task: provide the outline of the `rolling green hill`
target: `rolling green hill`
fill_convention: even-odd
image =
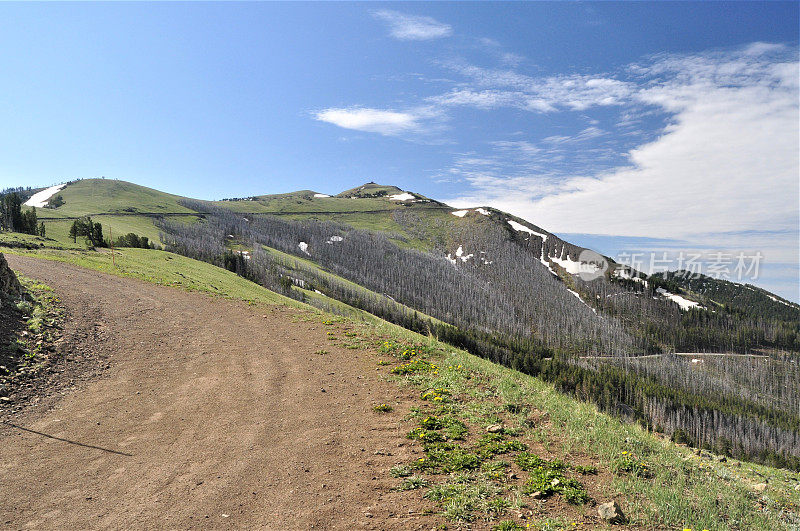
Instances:
[[[180,205],[179,201],[184,198],[128,182],[108,179],[84,179],[69,184],[57,194],[63,196],[64,204],[58,208],[41,210],[40,218],[53,218],[103,214],[124,214],[147,213],[165,214],[170,213],[191,213],[192,211]]]
[[[72,241],[69,237],[69,229],[74,218],[89,216],[104,226],[104,233],[107,237],[110,231],[115,237],[130,233],[148,237],[151,241],[159,242],[159,232],[153,221],[158,217],[186,216],[187,221],[196,220],[197,216],[187,216],[196,212],[183,206],[179,202],[185,198],[127,182],[108,179],[85,179],[70,183],[56,194],[63,198],[64,204],[56,208],[42,208],[37,211],[39,219],[45,223],[46,235],[64,245],[73,245]]]

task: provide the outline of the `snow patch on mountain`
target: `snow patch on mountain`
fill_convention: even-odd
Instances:
[[[565,289],[572,294],[596,314],[598,312],[582,299],[579,293],[568,288]]]
[[[687,311],[692,308],[701,307],[699,303],[692,301],[678,295],[669,292],[663,288],[657,288],[657,292],[661,295],[671,300],[676,303],[680,306],[681,310]]]
[[[786,302],[776,298],[770,295],[767,295],[770,299],[774,301],[785,305],[791,308],[796,308],[796,306],[792,304]]]
[[[485,216],[489,216],[490,214],[491,213],[487,210],[482,208],[476,208],[475,211]]]
[[[315,198],[329,198],[330,196],[326,194],[318,193],[316,193],[312,196]]]
[[[454,257],[448,253],[447,258],[454,266],[459,258],[464,264],[468,260],[474,257],[474,254],[464,254],[463,246],[460,245],[456,251]]]
[[[577,261],[572,260],[568,254],[563,258],[562,258],[565,254],[563,248],[562,250],[561,257],[550,256],[548,258],[565,269],[569,274],[577,274],[584,273],[593,274],[599,272],[599,267],[594,264]]]
[[[400,194],[396,194],[389,196],[389,199],[395,201],[405,201],[410,200],[415,198],[415,196],[409,193],[405,192]]]
[[[64,188],[66,184],[53,186],[34,194],[23,204],[26,206],[40,208],[44,208],[51,197]]]
[[[474,254],[471,254],[465,255],[462,246],[459,246],[456,252],[456,257],[461,258],[462,262],[466,262],[466,261],[474,256]]]
[[[450,213],[453,215],[462,218],[470,211],[466,210],[458,210],[460,211],[454,211]]]
[[[515,221],[511,220],[507,220],[508,224],[513,228],[519,232],[525,232],[541,238],[544,243],[547,239],[547,235],[542,233],[537,232]]]
[[[332,244],[334,243],[343,241],[343,237],[342,236],[334,235],[335,236],[331,236],[326,242],[328,244]]]
[[[628,280],[633,280],[634,282],[643,283],[647,288],[648,282],[642,278],[637,276],[632,276],[630,272],[627,268],[619,267],[613,271],[612,275],[617,278]]]
[[[558,274],[552,268],[549,261],[545,260],[544,249],[542,246],[541,255],[539,259],[539,260],[554,276],[558,277]]]
[[[308,244],[305,242],[300,242],[298,245],[298,246],[302,252],[310,256],[310,252],[308,250]]]

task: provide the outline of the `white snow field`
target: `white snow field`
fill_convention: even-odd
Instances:
[[[547,234],[539,233],[515,221],[511,220],[507,220],[508,224],[513,228],[518,231],[522,232],[526,232],[534,236],[540,237],[543,241],[547,241]]]
[[[410,200],[415,198],[415,196],[409,193],[405,192],[400,194],[396,194],[389,196],[389,199],[395,201],[405,201]]]
[[[26,206],[41,208],[45,207],[49,199],[58,192],[64,188],[67,184],[62,184],[60,185],[52,186],[35,194],[28,199],[24,204]]]
[[[678,295],[670,293],[663,288],[658,288],[657,291],[660,294],[676,303],[680,306],[681,310],[687,311],[691,308],[697,307],[701,307],[699,303],[686,299]]]

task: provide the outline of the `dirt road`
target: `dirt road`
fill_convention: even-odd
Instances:
[[[70,348],[103,360],[103,373],[83,382],[53,403],[34,406],[0,424],[0,523],[7,528],[68,529],[109,528],[422,529],[434,528],[436,521],[420,515],[419,493],[391,491],[396,482],[386,472],[393,465],[413,458],[403,441],[402,408],[385,417],[371,411],[375,403],[404,401],[395,385],[379,380],[371,354],[333,347],[321,322],[298,319],[298,311],[280,307],[266,308],[102,274],[56,262],[8,256],[12,268],[48,284],[59,293],[68,311],[65,333]]]

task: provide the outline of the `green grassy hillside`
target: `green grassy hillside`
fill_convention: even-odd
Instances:
[[[459,218],[449,215],[455,209],[417,194],[413,194],[413,199],[400,200],[392,199],[393,195],[407,193],[396,187],[369,183],[333,196],[324,196],[314,191],[306,190],[291,193],[257,196],[252,198],[211,202],[215,206],[226,208],[245,215],[274,214],[297,220],[310,219],[344,223],[359,229],[385,232],[401,245],[426,250],[432,249],[432,239],[427,235],[411,232],[394,218],[397,213],[414,213],[428,226],[446,226],[459,222]]]
[[[189,213],[194,212],[178,204],[181,197],[128,182],[108,179],[84,179],[68,185],[58,193],[66,201],[63,205],[55,209],[40,209],[40,217],[44,218],[71,217],[98,214],[121,213]]]
[[[109,236],[109,229],[114,238],[129,233],[148,237],[151,241],[158,242],[158,230],[154,223],[154,216],[187,215],[195,212],[179,204],[181,197],[127,182],[107,179],[85,179],[69,184],[57,194],[63,196],[64,204],[57,208],[45,208],[37,209],[38,218],[45,223],[46,236],[57,241],[60,246],[74,245],[69,236],[69,229],[72,223],[72,219],[88,215],[103,225],[105,238]],[[188,215],[187,221],[197,219]]]

